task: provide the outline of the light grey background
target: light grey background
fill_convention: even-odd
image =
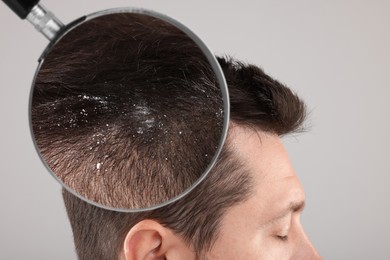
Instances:
[[[389,164],[390,130],[390,49],[390,1],[237,1],[229,3],[218,1],[150,1],[75,1],[46,0],[42,2],[65,23],[85,14],[113,7],[130,6],[143,7],[164,13],[184,23],[202,38],[216,54],[230,54],[242,60],[260,65],[267,72],[297,91],[306,101],[311,111],[311,129],[308,133],[287,139],[286,144],[292,160],[306,190],[307,207],[303,217],[303,223],[309,236],[325,259],[390,259],[390,168]],[[75,259],[72,236],[60,194],[60,186],[49,174],[41,163],[35,151],[28,127],[28,102],[30,87],[37,63],[37,59],[47,44],[47,40],[33,29],[28,22],[21,21],[1,3],[0,8],[0,154],[1,177],[0,186],[0,259]]]

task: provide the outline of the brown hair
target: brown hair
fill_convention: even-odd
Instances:
[[[73,157],[66,158],[58,157],[58,146],[49,146],[60,136],[63,148],[88,147],[86,135],[97,125],[105,124],[107,119],[116,118],[123,107],[107,111],[99,108],[97,114],[92,113],[90,118],[78,118],[78,125],[73,128],[71,136],[64,136],[65,127],[71,128],[69,124],[71,116],[60,122],[53,120],[67,115],[69,104],[74,107],[85,106],[78,90],[87,91],[86,86],[101,89],[104,85],[109,90],[119,85],[128,86],[122,82],[137,77],[138,84],[147,84],[154,73],[138,73],[130,77],[131,70],[123,65],[124,55],[130,51],[129,59],[137,60],[137,54],[143,57],[154,56],[154,67],[143,68],[145,72],[156,69],[163,70],[167,62],[177,71],[184,70],[186,80],[181,76],[154,81],[154,87],[158,88],[168,84],[176,86],[185,85],[191,93],[191,88],[203,88],[205,96],[199,98],[199,105],[210,104],[217,110],[221,105],[221,98],[215,93],[216,83],[212,71],[197,47],[188,43],[176,29],[169,28],[149,41],[143,41],[140,51],[132,52],[128,47],[132,38],[124,38],[114,30],[108,36],[97,35],[103,29],[88,31],[86,38],[78,31],[82,44],[73,43],[79,48],[69,54],[69,50],[53,54],[51,64],[37,82],[40,86],[34,97],[33,112],[33,128],[40,133],[35,136],[42,141],[41,145],[47,145],[46,154],[66,175],[83,170],[83,166],[89,162],[89,157],[84,158],[82,150],[75,150]],[[228,208],[245,200],[251,193],[251,180],[245,166],[240,163],[229,147],[229,138],[214,168],[196,188],[180,200],[158,209],[137,213],[122,213],[105,209],[89,204],[63,189],[65,204],[72,228],[77,252],[79,259],[104,259],[111,260],[117,258],[126,235],[133,225],[144,219],[153,219],[182,236],[184,240],[193,246],[198,256],[210,249],[218,235],[219,221]],[[283,135],[299,129],[305,117],[305,106],[293,92],[282,84],[268,76],[258,67],[241,63],[228,58],[218,58],[229,87],[231,107],[231,120],[236,124],[244,126],[255,127],[267,132]],[[146,151],[140,156],[136,156],[133,164],[124,163],[121,167],[126,171],[132,171],[131,167],[135,165],[148,173],[156,160],[160,160],[162,154],[173,153],[162,146],[159,154],[152,155],[153,142],[141,142],[136,148]],[[177,144],[176,160],[186,163],[184,168],[195,167],[198,163],[179,156],[189,153],[194,146]],[[138,129],[131,123],[125,124],[116,122],[115,132],[121,136],[121,142],[133,137],[127,133]],[[203,131],[196,145],[208,144],[216,138],[213,131]],[[118,203],[132,201],[134,194],[122,194],[122,189],[113,200]],[[131,91],[122,91],[112,95],[112,101],[129,98]],[[145,47],[153,45],[159,40],[159,47],[166,55],[156,58],[154,49]],[[94,60],[105,55],[110,52],[109,58],[91,69]],[[60,88],[71,89],[74,94],[69,96],[56,95]],[[210,129],[220,125],[220,118],[210,117]],[[125,152],[130,154],[136,151],[118,142],[118,146]],[[184,100],[188,97],[187,92],[177,91],[177,99]],[[80,162],[78,169],[68,168],[76,157]],[[86,176],[85,186],[92,194],[97,187],[88,185],[88,174]],[[106,183],[107,193],[116,192],[112,182]],[[193,104],[186,104],[189,115],[198,108]],[[108,26],[118,27],[115,20],[111,20],[99,26]],[[99,149],[94,149],[94,156],[104,156],[106,151]],[[104,37],[105,48],[95,43],[99,37]],[[137,26],[138,30],[148,33],[147,26]],[[128,25],[122,24],[122,31],[131,30]],[[172,172],[165,168],[159,168],[157,172]],[[157,133],[152,131],[146,136],[150,138]],[[199,129],[198,122],[193,122],[192,126]],[[122,183],[128,181],[125,176],[121,176]],[[124,122],[138,117],[123,118]],[[176,55],[185,55],[185,59],[179,59]],[[102,99],[108,92],[97,96]],[[67,62],[57,57],[67,57]],[[61,126],[59,130],[55,127],[57,123]],[[208,127],[205,120],[202,127]],[[177,135],[172,135],[174,142]],[[84,68],[85,63],[91,65]],[[39,132],[43,127],[47,130]],[[175,46],[172,50],[172,40]]]
[[[68,33],[54,46],[45,58],[37,76],[32,97],[32,123],[34,135],[42,157],[51,170],[62,182],[82,196],[104,206],[119,208],[140,208],[149,207],[176,197],[198,180],[209,164],[220,141],[223,124],[222,96],[210,65],[200,49],[187,35],[172,25],[159,19],[141,14],[122,13],[101,16],[85,22]]]

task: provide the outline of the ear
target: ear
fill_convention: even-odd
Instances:
[[[123,259],[128,260],[158,260],[195,259],[195,254],[179,235],[175,234],[172,230],[163,226],[159,223],[153,220],[146,219],[139,222],[133,226],[126,236],[123,246]]]

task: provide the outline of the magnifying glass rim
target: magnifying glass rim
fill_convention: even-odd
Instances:
[[[95,206],[108,210],[127,213],[143,212],[157,209],[168,205],[182,198],[188,194],[204,180],[214,166],[221,152],[228,133],[230,114],[230,103],[228,89],[224,74],[216,58],[206,45],[197,35],[184,25],[176,20],[168,16],[148,9],[129,7],[120,7],[98,11],[80,18],[72,22],[66,26],[64,31],[50,43],[45,49],[38,61],[39,62],[33,80],[30,93],[29,104],[29,123],[31,136],[36,150],[40,159],[51,175],[69,192],[81,199]],[[223,104],[224,120],[222,132],[218,148],[213,157],[209,165],[203,173],[193,184],[178,195],[162,203],[142,208],[118,208],[100,204],[94,201],[84,197],[66,185],[51,169],[44,160],[36,141],[32,125],[32,103],[33,93],[37,76],[44,61],[46,56],[57,43],[70,31],[84,23],[99,17],[111,14],[118,14],[121,13],[135,13],[142,14],[159,19],[169,23],[182,31],[193,40],[202,51],[210,64],[215,74],[221,90],[223,99]]]

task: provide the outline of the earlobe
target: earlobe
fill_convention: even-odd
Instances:
[[[128,233],[125,239],[123,246],[123,256],[125,260],[161,260],[165,259],[165,253],[162,245],[164,234],[164,227],[156,221],[150,220],[144,220],[137,223]]]

